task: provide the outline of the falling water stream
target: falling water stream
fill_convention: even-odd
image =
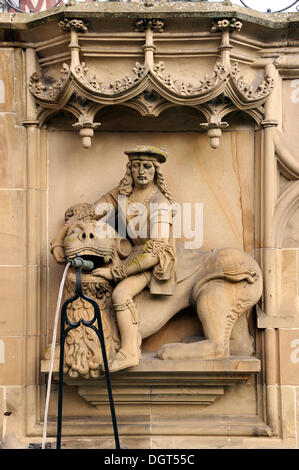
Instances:
[[[49,370],[47,387],[45,407],[44,418],[43,434],[42,443],[42,449],[45,449],[47,432],[47,428],[48,412],[49,404],[51,389],[51,384],[53,368],[54,363],[55,351],[56,340],[59,315],[63,290],[68,269],[71,263],[68,262],[64,270],[59,290],[56,308],[54,323],[53,334],[51,348],[50,366]]]

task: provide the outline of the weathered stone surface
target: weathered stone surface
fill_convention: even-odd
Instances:
[[[26,283],[26,272],[24,267],[10,267],[0,266],[0,283],[2,287],[1,302],[0,331],[0,337],[13,336],[21,336],[24,334],[25,326],[25,315],[26,303],[25,305],[26,293],[25,289]]]
[[[26,261],[26,192],[23,190],[1,190],[0,209],[0,216],[2,223],[2,230],[0,236],[1,249],[0,260],[0,265],[24,265]]]
[[[283,329],[283,328],[279,330],[279,345],[280,359],[283,366],[280,371],[280,380],[281,385],[299,385],[299,329]]]
[[[0,56],[0,112],[12,112],[15,108],[14,82],[12,78],[15,73],[14,52],[13,48],[1,49]]]
[[[26,172],[25,129],[15,124],[15,114],[8,114],[0,113],[0,130],[1,136],[0,159],[0,188],[3,189],[24,188],[26,184]]]
[[[24,337],[7,337],[0,337],[4,344],[5,361],[0,365],[1,369],[0,385],[10,386],[13,385],[20,385],[24,384],[25,367],[24,344]]]

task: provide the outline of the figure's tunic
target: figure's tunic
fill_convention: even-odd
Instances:
[[[174,241],[172,237],[171,229],[172,225],[172,209],[171,205],[159,188],[155,187],[146,200],[142,203],[137,203],[132,196],[121,196],[119,192],[119,188],[115,188],[100,199],[113,206],[118,219],[123,223],[127,230],[127,238],[131,241],[133,248],[132,252],[129,258],[124,261],[128,264],[144,253],[150,253],[154,256],[158,257],[158,264],[154,266],[152,270],[144,272],[148,279],[151,294],[173,295],[175,290],[176,264],[176,257]],[[123,201],[125,200],[126,204],[119,204],[119,195]]]

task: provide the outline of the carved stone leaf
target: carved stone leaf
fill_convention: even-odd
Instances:
[[[238,89],[247,101],[254,101],[265,98],[270,94],[274,87],[274,79],[268,74],[265,76],[264,80],[256,89],[251,85],[248,84],[244,81],[242,76],[238,78],[237,77],[240,71],[239,67],[236,62],[232,67],[231,75],[234,80],[236,85]]]
[[[87,32],[88,30],[86,25],[87,23],[82,20],[78,19],[71,19],[65,18],[59,22],[59,25],[62,30],[68,32],[72,30],[73,30],[77,32]]]
[[[138,108],[142,110],[142,115],[147,116],[158,116],[160,112],[159,108],[167,103],[167,100],[162,97],[157,93],[150,87],[149,87],[131,101],[132,104],[137,104]]]
[[[216,21],[213,21],[211,28],[211,32],[215,32],[224,31],[228,30],[232,32],[235,31],[240,31],[243,25],[243,23],[235,18],[230,19],[224,18],[226,19],[220,19]]]
[[[133,76],[126,75],[121,79],[120,79],[108,84],[104,84],[101,82],[94,75],[91,79],[88,75],[88,70],[84,62],[75,68],[75,72],[77,77],[81,83],[86,85],[96,91],[103,94],[109,95],[113,95],[118,94],[132,87],[142,79],[145,74],[146,67],[137,62],[136,63],[133,69]]]
[[[147,28],[149,28],[150,27],[152,31],[160,33],[164,31],[165,30],[165,26],[163,21],[159,19],[154,18],[152,19],[143,18],[139,20],[138,20],[135,25],[135,31],[138,32],[145,32]]]
[[[60,94],[68,78],[70,70],[69,66],[67,64],[63,64],[63,66],[60,72],[61,73],[60,77],[56,80],[47,77],[41,78],[35,73],[30,77],[29,88],[32,94],[38,98],[47,101],[51,102],[55,102],[57,98]]]
[[[203,80],[200,80],[199,84],[194,84],[189,82],[179,81],[175,79],[169,74],[163,74],[164,68],[164,62],[160,62],[154,66],[153,70],[157,78],[169,89],[177,94],[187,96],[198,95],[203,94],[219,85],[220,83],[225,81],[228,75],[228,72],[225,66],[218,62],[215,66],[213,75],[210,77],[206,76]]]

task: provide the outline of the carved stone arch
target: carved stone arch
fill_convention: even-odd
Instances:
[[[52,108],[48,109],[44,109],[39,115],[39,123],[40,127],[45,126],[49,120],[51,118],[66,111],[73,115],[78,120],[80,116],[80,112],[73,107],[69,105],[68,105],[61,109],[54,109]]]
[[[299,206],[299,181],[296,181],[290,186],[286,189],[279,199],[274,214],[271,235],[271,241],[274,247],[281,248],[283,243],[286,225],[295,213]]]
[[[221,109],[219,113],[219,117],[221,120],[222,121],[224,117],[238,110],[234,104],[229,104],[231,105],[228,105],[222,109]]]
[[[199,121],[198,122],[198,131],[202,130],[200,126],[202,121],[202,119],[207,119],[208,121],[209,115],[207,111],[203,106],[199,105],[178,104],[176,103],[170,102],[166,102],[157,108],[157,115],[154,117],[158,117],[163,113],[168,110],[172,108],[177,108],[183,110],[187,110],[191,112],[195,110],[197,112]]]
[[[263,113],[263,111],[259,111],[258,109],[246,109],[241,111],[243,112],[243,113],[250,116],[256,122],[258,126],[260,126],[264,116]]]
[[[222,110],[224,111],[219,115],[221,115],[221,119],[230,115],[237,112],[245,116],[246,117],[250,116],[255,123],[259,126],[261,125],[261,120],[262,122],[263,117],[262,113],[258,112],[257,110],[249,109],[239,109],[234,105],[232,104],[231,106],[226,109]]]
[[[104,104],[94,103],[89,109],[89,115],[91,118],[94,122],[96,114],[103,108],[108,106]]]
[[[178,105],[177,104],[165,101],[161,98],[159,96],[160,100],[156,104],[152,105],[152,106],[147,103],[143,101],[141,95],[140,95],[133,100],[125,103],[123,104],[127,106],[137,110],[143,118],[144,117],[153,117],[157,118],[163,111],[172,107],[176,107]]]
[[[208,121],[210,120],[210,114],[211,114],[210,112],[205,106],[201,105],[194,105],[196,106],[191,106],[196,109],[200,112],[201,112],[205,119]]]
[[[107,122],[105,118],[107,117],[111,118],[110,116],[115,110],[119,110],[118,116],[124,114],[128,109],[136,111],[136,116],[143,116],[139,109],[130,102],[125,101],[120,103],[102,104],[97,104],[93,109],[91,115],[94,120],[99,120],[102,124],[102,130]]]
[[[198,110],[202,116],[208,120],[209,114],[204,106],[198,105],[189,105],[185,103],[178,103],[166,100],[152,89],[156,96],[156,100],[153,102],[149,102],[144,95],[147,90],[145,91],[131,100],[120,103],[114,103],[117,105],[127,107],[134,109],[139,112],[141,117],[151,117],[155,118],[159,117],[161,113],[171,108],[178,107],[193,109]],[[107,105],[101,105],[94,109],[93,119],[97,113],[101,109]]]
[[[186,131],[202,132],[201,124],[205,121],[207,115],[206,111],[199,106],[179,105],[179,104],[167,102],[163,103],[155,113],[145,112],[145,108],[137,105],[139,103],[128,101],[121,103],[117,103],[113,105],[98,105],[93,116],[93,119],[102,123],[101,127],[101,131],[105,131],[108,125],[109,127],[109,131],[116,130],[119,123],[113,121],[113,115],[117,110],[121,111],[116,115],[116,119],[121,121],[121,115],[125,116],[125,113],[129,112],[131,117],[130,119],[131,123],[134,121],[134,115],[136,120],[138,120],[138,126],[134,128],[134,131],[138,132],[138,130],[142,131],[146,128],[147,129],[158,131],[158,125],[162,123],[163,131],[172,130],[173,126],[167,123],[165,113],[170,112],[175,126],[179,129]],[[177,110],[181,110],[184,115],[184,117],[178,115]],[[190,118],[189,120],[186,113],[188,113]],[[151,117],[153,119],[143,119]]]

